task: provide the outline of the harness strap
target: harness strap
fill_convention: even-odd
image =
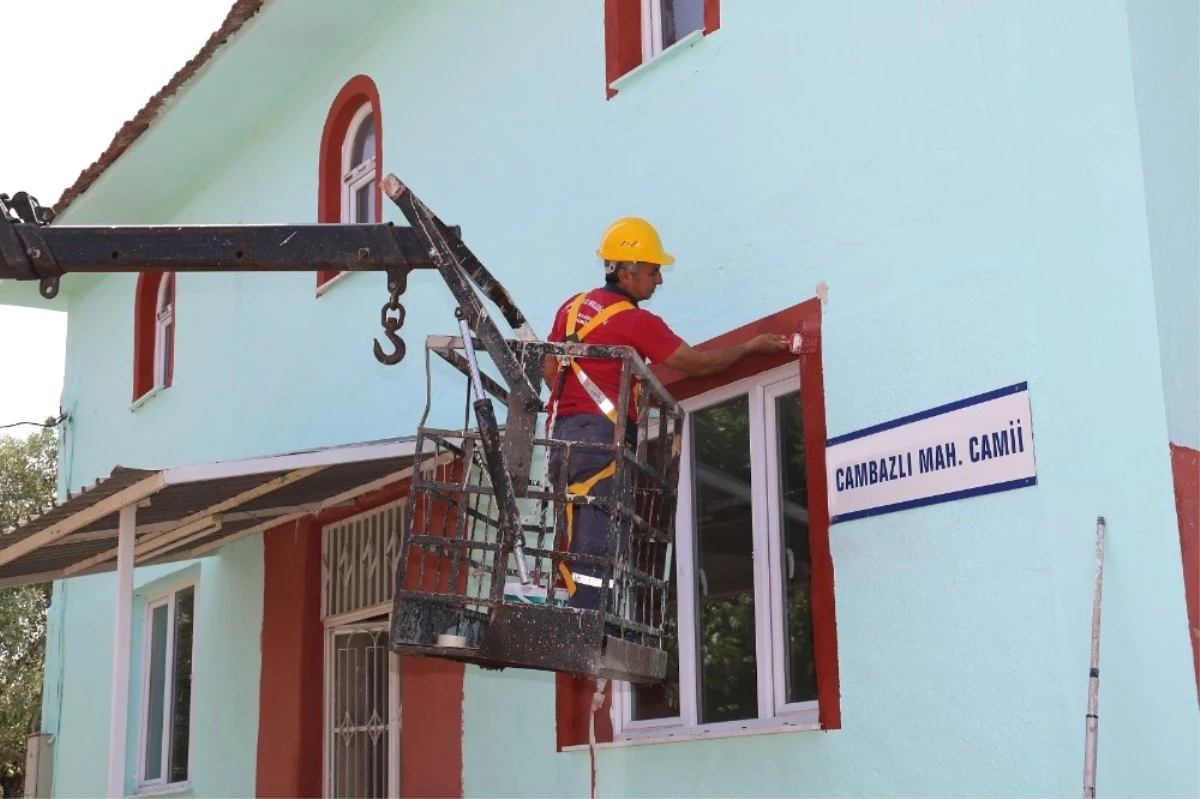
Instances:
[[[565,338],[569,342],[575,343],[583,341],[592,331],[619,313],[630,310],[634,307],[630,302],[623,300],[605,307],[577,332],[578,313],[587,296],[587,292],[576,295],[568,312],[566,320]],[[575,358],[570,358],[569,362],[579,382],[603,413],[615,424],[616,420],[616,406],[584,371]]]
[[[614,476],[616,467],[615,459],[605,468],[586,480],[568,485],[568,493],[577,496],[589,496],[595,485],[603,480]],[[569,596],[575,596],[577,582],[599,588],[602,582],[599,578],[593,578],[587,575],[575,575],[564,562],[559,562],[558,570],[564,581]],[[566,506],[566,526],[567,548],[569,552],[573,538],[574,516],[574,503],[568,502]]]

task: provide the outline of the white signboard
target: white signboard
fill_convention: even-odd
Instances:
[[[1035,485],[1036,476],[1028,383],[1017,384],[827,440],[826,456],[830,514],[832,523]]]

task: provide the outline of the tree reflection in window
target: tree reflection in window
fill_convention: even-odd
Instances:
[[[787,641],[784,666],[786,703],[794,703],[815,700],[817,696],[810,599],[811,575],[811,557],[808,538],[808,515],[807,468],[799,392],[792,392],[778,397],[775,401],[777,431],[780,529],[782,535],[781,584],[785,587],[784,608],[784,630]]]
[[[749,398],[745,395],[692,413],[694,503],[700,655],[697,672],[700,694],[699,723],[750,719],[758,716],[753,533],[749,425]]]

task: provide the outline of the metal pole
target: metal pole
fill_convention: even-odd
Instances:
[[[500,528],[511,541],[519,581],[523,586],[532,582],[525,557],[522,523],[517,510],[514,490],[501,449],[497,423],[491,401],[484,393],[470,329],[463,308],[457,308],[456,315],[461,333],[475,396],[474,406],[489,476],[492,481],[500,518]],[[492,590],[502,589],[500,582],[496,582]]]
[[[122,797],[126,796],[125,785],[126,738],[128,715],[128,699],[130,671],[131,621],[133,598],[134,553],[136,526],[136,503],[121,508],[119,515],[116,606],[110,713],[109,756],[107,780],[107,797]]]
[[[1097,516],[1096,529],[1096,571],[1091,631],[1091,645],[1084,760],[1084,780],[1083,795],[1084,799],[1095,799],[1097,749],[1099,669],[1098,670],[1100,636],[1101,602],[1104,556],[1104,548],[1105,518]]]
[[[455,314],[459,316],[458,321],[468,364],[470,376],[474,391],[476,401],[486,399],[472,341],[472,335],[465,317],[461,315],[461,308]]]

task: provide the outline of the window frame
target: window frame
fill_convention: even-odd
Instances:
[[[141,272],[135,288],[132,384],[132,411],[136,409],[161,391],[172,386],[175,367],[175,344],[178,338],[178,287],[177,274],[173,272]],[[159,318],[164,295],[169,285],[171,292],[170,315],[171,337],[165,341]],[[169,359],[170,369],[162,368]]]
[[[641,25],[642,65],[648,64],[656,58],[662,55],[664,51],[691,38],[693,34],[707,34],[707,0],[700,0],[704,7],[702,16],[705,22],[700,28],[686,34],[671,45],[663,46],[664,37],[662,13],[662,4],[674,0],[641,0]]]
[[[323,638],[322,713],[322,796],[333,796],[335,792],[333,765],[334,754],[331,750],[331,743],[336,683],[336,649],[338,637],[359,633],[380,634],[386,639],[391,626],[391,612],[351,622],[343,622],[333,618],[323,620],[324,632]],[[385,720],[388,731],[387,762],[387,796],[401,796],[402,716],[402,656],[389,651],[387,655],[388,672],[387,685],[388,694]]]
[[[139,723],[134,781],[134,794],[153,794],[187,789],[191,784],[194,764],[195,744],[195,710],[196,704],[195,677],[199,642],[200,594],[199,575],[193,575],[166,585],[146,597],[143,619],[141,649],[141,687],[138,700]],[[193,588],[192,654],[189,678],[191,687],[188,708],[188,773],[183,781],[169,782],[171,713],[173,702],[173,680],[164,679],[162,759],[163,776],[148,780],[144,778],[150,705],[149,700],[153,631],[152,617],[154,610],[165,605],[167,609],[167,660],[164,666],[164,675],[173,674],[175,650],[175,607],[178,594],[189,587]]]
[[[373,155],[356,165],[352,163],[354,146],[360,132],[370,118],[370,126],[375,129],[375,120],[371,103],[365,99],[352,117],[342,141],[341,155],[342,179],[342,196],[340,218],[341,223],[357,224],[361,222],[355,218],[356,195],[359,189],[376,179],[377,156]],[[370,219],[362,224],[370,224],[377,221],[377,208],[372,196]],[[378,141],[378,129],[374,133],[377,145]]]
[[[782,613],[783,589],[777,575],[782,564],[782,538],[777,512],[779,507],[777,448],[769,445],[775,420],[775,399],[801,389],[794,365],[787,365],[729,383],[680,402],[686,413],[681,448],[675,555],[678,623],[680,715],[672,718],[632,720],[633,687],[627,682],[616,682],[613,706],[614,741],[680,735],[691,737],[753,729],[818,726],[819,700],[787,704],[780,690],[784,682]],[[756,554],[764,548],[768,557],[754,557],[755,634],[758,711],[756,717],[744,720],[701,723],[698,619],[701,576],[697,568],[698,552],[693,516],[692,414],[743,396],[748,397],[751,470],[752,538]]]
[[[794,369],[800,385],[809,495],[809,546],[811,554],[811,594],[812,634],[818,679],[819,729],[826,732],[842,729],[841,690],[834,562],[832,557],[826,455],[827,427],[823,364],[823,284],[818,284],[816,294],[765,316],[751,320],[694,345],[697,351],[706,352],[746,343],[761,333],[799,334],[800,340],[791,352],[745,358],[722,373],[692,377],[658,363],[650,369],[677,401],[683,402],[707,391],[787,365]],[[555,747],[560,753],[588,748],[590,740],[601,746],[614,745],[614,687],[610,682],[604,689],[600,713],[591,711],[597,687],[592,679],[559,673],[555,680]],[[706,736],[686,735],[679,730],[667,730],[665,735],[624,737],[619,745],[648,744],[764,733],[774,734],[803,728],[774,726],[755,730],[743,729]]]
[[[170,386],[173,378],[175,321],[175,273],[165,273],[160,282],[156,293],[155,316],[154,369],[153,388],[164,388]],[[168,340],[168,330],[171,336]]]

